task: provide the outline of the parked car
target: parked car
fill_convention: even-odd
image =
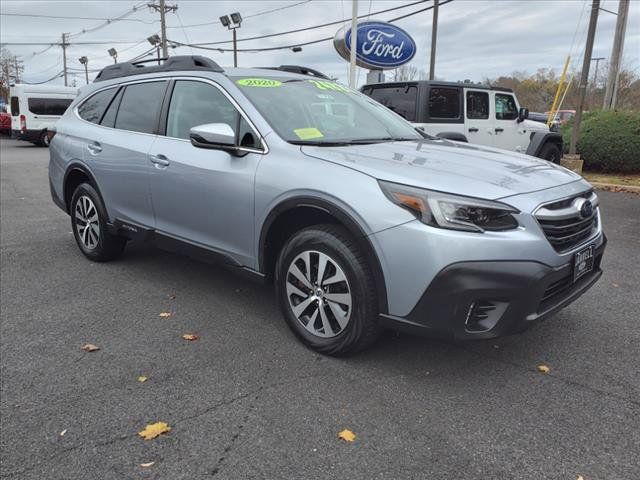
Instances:
[[[548,118],[548,114],[546,113],[533,112],[529,112],[528,119],[534,121],[542,123],[546,125]],[[553,119],[548,129],[553,132],[558,132],[560,123],[557,119]]]
[[[49,179],[53,201],[71,217],[71,227],[80,251],[90,260],[102,262],[121,256],[128,239],[141,238],[166,248],[216,260],[260,280],[273,282],[287,324],[306,345],[324,354],[344,354],[369,346],[385,327],[461,339],[489,338],[522,330],[550,316],[577,299],[599,279],[605,243],[596,193],[582,177],[557,165],[525,155],[430,136],[375,101],[338,83],[300,74],[268,69],[224,69],[204,57],[174,56],[158,67],[124,63],[108,66],[81,93],[59,121],[50,145]]]
[[[69,87],[42,85],[15,84],[10,87],[11,130],[13,138],[30,142],[42,146],[48,146],[49,142],[47,132],[64,113],[78,93],[78,89],[74,87]]]
[[[4,110],[0,110],[0,134],[9,135],[11,134],[11,115],[3,109]]]
[[[558,111],[555,116],[554,121],[556,121],[561,125],[567,123],[575,114],[575,110],[558,110]],[[546,115],[548,115],[552,112],[545,112]]]
[[[539,157],[555,163],[560,161],[562,149],[562,136],[558,133],[550,131],[545,125],[528,119],[528,110],[520,106],[515,94],[509,89],[469,83],[458,83],[434,81],[411,81],[371,84],[362,87],[361,91],[376,100],[430,134],[459,141],[500,148]]]

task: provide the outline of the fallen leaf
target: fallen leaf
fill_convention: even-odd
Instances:
[[[155,464],[155,461],[151,461],[153,462],[143,463],[140,464],[141,467],[146,468],[150,467]]]
[[[61,437],[65,435],[67,431],[67,429],[64,429],[64,430],[60,432],[59,436],[61,436]]]
[[[144,376],[139,376],[137,380],[138,380],[138,382],[142,383],[147,381],[148,377]]]
[[[198,335],[191,333],[186,333],[182,335],[182,337],[183,339],[189,341],[195,341],[199,339]]]
[[[81,347],[81,348],[86,351],[88,352],[92,352],[100,350],[100,348],[93,344],[88,343]]]
[[[578,475],[576,479],[577,480],[584,480],[584,477],[582,475]]]
[[[353,442],[355,440],[356,436],[353,432],[347,429],[344,430],[338,433],[338,438],[345,441],[349,442]]]
[[[612,284],[614,288],[618,288],[619,286],[620,285],[616,283],[612,283]]]
[[[167,318],[171,316],[173,314],[170,312],[161,312],[159,315],[159,317],[163,318]]]
[[[548,372],[549,374],[550,368],[546,365],[542,364],[537,366],[537,370],[541,373],[547,374]]]
[[[147,425],[145,429],[139,432],[138,431],[138,435],[146,440],[150,440],[155,438],[161,434],[169,432],[171,429],[166,422],[158,422],[156,423]]]

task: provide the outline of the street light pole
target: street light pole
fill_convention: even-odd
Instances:
[[[85,56],[83,56],[79,58],[79,62],[84,66],[85,72],[85,76],[86,84],[88,84],[88,58]]]
[[[68,86],[67,66],[66,51],[67,44],[66,41],[66,33],[62,33],[62,41],[63,61],[64,86]]]
[[[351,26],[350,49],[350,58],[349,81],[349,87],[355,90],[356,86],[356,65],[357,43],[357,25],[358,7],[357,0],[352,0],[352,19]]]
[[[237,68],[237,41],[236,28],[234,28],[232,29],[233,35],[233,46],[234,64],[234,68]]]
[[[432,29],[431,46],[430,63],[429,76],[429,80],[434,80],[435,72],[435,64],[436,48],[437,36],[438,16],[439,0],[434,0],[433,11]]]

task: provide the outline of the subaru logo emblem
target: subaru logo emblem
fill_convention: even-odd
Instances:
[[[580,214],[582,218],[586,218],[590,217],[593,213],[593,205],[590,200],[586,200],[580,205],[579,210]]]

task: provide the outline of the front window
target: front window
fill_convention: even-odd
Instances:
[[[231,77],[235,83],[281,137],[290,143],[326,145],[364,143],[370,143],[394,140],[418,140],[424,138],[410,124],[367,96],[336,83],[327,81],[281,77],[257,78]]]
[[[501,94],[495,93],[495,112],[497,120],[513,120],[518,118],[518,110],[513,96],[506,94]]]

